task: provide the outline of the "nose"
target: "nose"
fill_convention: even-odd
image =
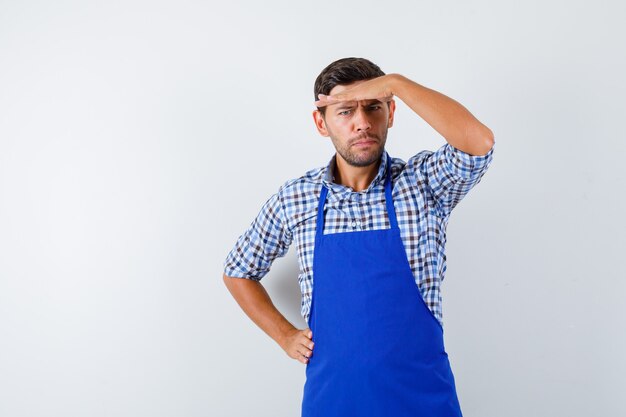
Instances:
[[[371,124],[366,111],[364,107],[360,106],[356,109],[356,113],[354,117],[354,121],[355,127],[357,131],[365,131],[371,129]]]

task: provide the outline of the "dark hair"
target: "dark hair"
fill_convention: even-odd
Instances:
[[[315,81],[314,90],[315,102],[319,99],[318,94],[328,95],[333,88],[337,85],[349,84],[355,81],[363,80],[367,80],[385,75],[385,73],[375,64],[364,58],[347,57],[334,61],[321,71]],[[325,107],[318,107],[322,115],[325,116]]]

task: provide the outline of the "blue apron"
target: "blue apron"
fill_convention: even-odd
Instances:
[[[409,264],[398,226],[392,198],[390,160],[388,156],[385,183],[385,199],[391,229],[335,233],[324,235],[324,206],[328,189],[323,185],[318,208],[313,266],[314,285],[311,310],[308,323],[315,346],[307,364],[302,406],[302,417],[462,417],[456,391],[454,378],[444,346],[443,328],[423,300]]]

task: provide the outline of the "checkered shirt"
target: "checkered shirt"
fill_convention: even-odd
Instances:
[[[238,239],[224,261],[224,272],[227,276],[259,280],[267,274],[274,259],[285,255],[293,241],[296,245],[300,272],[298,278],[301,294],[301,315],[308,322],[314,281],[313,262],[317,211],[322,184],[329,188],[325,209],[324,234],[384,229],[390,228],[385,203],[384,181],[387,158],[391,158],[392,196],[403,243],[414,278],[426,304],[443,328],[441,286],[446,270],[446,228],[451,212],[464,196],[479,182],[491,163],[495,145],[484,155],[470,155],[447,143],[435,151],[424,150],[411,157],[407,162],[383,152],[377,175],[366,190],[356,192],[351,188],[332,182],[336,155],[334,154],[327,166],[310,170],[300,177],[286,181],[263,205],[256,218]]]

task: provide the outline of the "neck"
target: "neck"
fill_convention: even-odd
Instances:
[[[334,175],[334,182],[350,188],[357,192],[367,189],[377,174],[379,169],[382,158],[379,158],[376,162],[364,167],[353,166],[349,164],[338,154],[336,153]]]

